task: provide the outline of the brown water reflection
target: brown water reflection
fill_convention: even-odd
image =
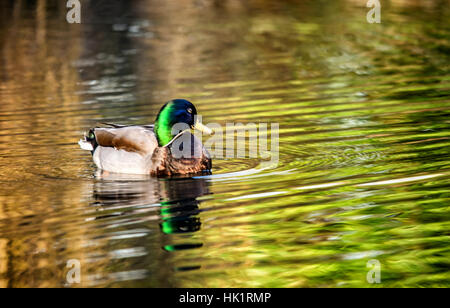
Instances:
[[[445,0],[427,1],[383,1],[382,24],[374,25],[366,23],[367,7],[360,1],[187,1],[83,1],[82,24],[67,24],[65,1],[1,1],[0,7],[0,287],[68,287],[66,261],[77,258],[82,263],[82,286],[231,287],[372,286],[365,281],[367,260],[377,258],[382,264],[382,286],[448,286],[449,120],[449,2]],[[100,174],[87,154],[78,149],[77,142],[84,130],[98,122],[147,123],[153,120],[162,103],[177,96],[189,99],[200,109],[205,122],[225,123],[276,122],[280,124],[280,163],[263,169],[258,159],[215,160],[213,174],[207,177],[160,179]]]

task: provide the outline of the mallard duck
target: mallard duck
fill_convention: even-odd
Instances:
[[[211,170],[211,159],[208,152],[197,137],[190,133],[190,129],[195,129],[212,136],[212,130],[205,126],[197,120],[197,110],[191,102],[183,99],[175,99],[164,104],[158,114],[154,125],[131,126],[103,123],[110,127],[100,127],[92,128],[78,143],[83,150],[91,151],[96,166],[105,171],[116,173],[139,174],[148,174],[156,176],[164,176],[192,174]],[[182,125],[184,129],[172,129],[175,125]]]

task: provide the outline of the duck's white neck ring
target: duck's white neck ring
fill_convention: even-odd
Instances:
[[[175,140],[183,134],[188,131],[190,131],[190,129],[186,129],[184,130],[179,133],[173,138],[172,139],[170,142],[163,146],[161,147],[167,147],[171,145]]]

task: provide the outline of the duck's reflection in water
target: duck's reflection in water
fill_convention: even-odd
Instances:
[[[146,176],[115,174],[99,171],[96,175],[97,180],[94,185],[93,196],[95,201],[95,205],[110,210],[114,209],[119,210],[112,214],[103,215],[96,217],[96,219],[142,212],[141,209],[147,207],[158,207],[160,220],[161,220],[160,227],[163,233],[169,234],[200,231],[201,223],[197,215],[199,214],[199,202],[197,198],[204,195],[210,194],[207,181],[201,178],[195,178],[187,177],[181,178],[159,179]]]
[[[99,222],[98,228],[111,229],[127,229],[127,233],[133,230],[147,230],[149,235],[140,240],[136,239],[122,240],[121,245],[145,247],[147,251],[145,262],[150,268],[164,266],[172,268],[166,270],[192,270],[200,268],[200,265],[183,266],[183,264],[173,264],[170,260],[170,254],[158,264],[154,264],[155,260],[161,260],[161,252],[169,253],[181,250],[198,248],[204,245],[196,241],[189,234],[200,230],[202,225],[199,215],[200,211],[198,198],[205,195],[210,194],[209,184],[205,179],[184,177],[180,178],[160,179],[144,176],[125,175],[102,172],[96,174],[93,190],[93,205],[96,209],[95,215],[92,219]],[[156,245],[160,247],[159,252],[155,251]]]

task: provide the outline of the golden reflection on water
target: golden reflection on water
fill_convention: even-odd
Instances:
[[[0,3],[0,287],[33,287],[66,286],[67,260],[78,259],[82,265],[82,286],[247,287],[365,286],[366,260],[378,257],[383,265],[384,286],[444,286],[448,273],[444,267],[448,237],[448,164],[449,58],[448,1],[385,1],[381,26],[365,23],[366,8],[358,1],[335,1],[325,4],[315,1],[176,1],[133,1],[113,5],[101,1],[84,5],[81,25],[68,25],[65,20],[66,7],[62,2],[39,0],[34,3],[20,0]],[[129,123],[150,123],[164,101],[178,96],[193,100],[207,123],[248,122],[280,122],[280,163],[277,167],[261,168],[259,159],[215,160],[213,176],[190,179],[157,179],[97,174],[89,156],[78,150],[76,143],[84,130],[102,120]]]

